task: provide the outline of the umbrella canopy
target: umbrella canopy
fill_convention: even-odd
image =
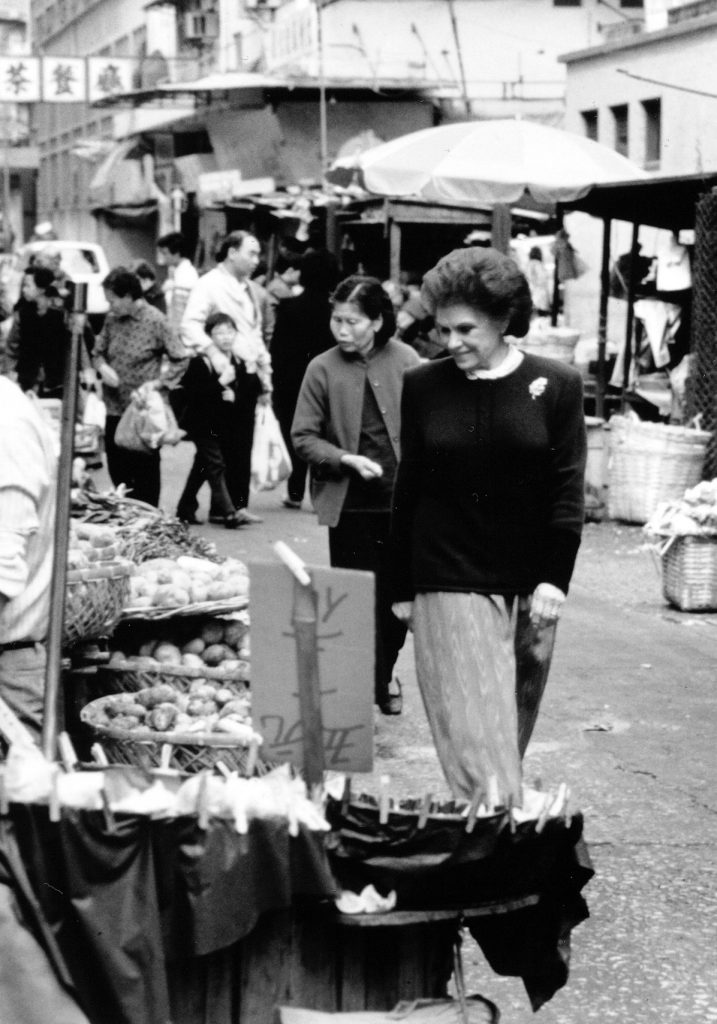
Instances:
[[[356,178],[368,192],[385,196],[421,198],[432,202],[482,206],[516,203],[526,192],[539,203],[565,202],[581,198],[596,184],[645,178],[646,174],[636,165],[610,148],[570,132],[523,120],[495,120],[449,124],[414,132],[358,154],[336,159],[327,179],[339,185]]]

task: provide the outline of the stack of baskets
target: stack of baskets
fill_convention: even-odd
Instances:
[[[660,503],[682,496],[686,490],[700,482],[710,433],[702,430],[642,421],[617,414],[609,420],[608,513],[611,518],[644,525]]]

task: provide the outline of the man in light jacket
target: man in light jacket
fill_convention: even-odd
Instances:
[[[205,325],[209,316],[216,313],[224,313],[231,317],[237,330],[233,351],[234,356],[243,363],[248,373],[256,373],[263,389],[259,402],[270,402],[272,387],[271,359],[268,348],[274,327],[274,311],[266,290],[251,279],[260,260],[260,244],[254,236],[244,231],[234,231],[225,237],[217,253],[218,265],[202,276],[191,291],[181,323],[180,334],[185,346],[193,352],[204,352],[220,373],[227,369],[227,359],[213,345],[205,330]],[[236,495],[240,522],[248,524],[258,522],[259,518],[247,510],[248,495]],[[214,520],[224,522],[224,517],[210,508],[210,522]]]

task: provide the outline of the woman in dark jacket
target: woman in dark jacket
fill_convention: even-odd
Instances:
[[[308,467],[295,451],[291,439],[291,428],[301,384],[307,367],[315,356],[336,344],[329,323],[329,296],[337,281],[336,260],[327,250],[307,252],[299,262],[300,282],[304,290],[299,296],[285,299],[278,304],[271,346],[273,373],[273,388],[272,403],[283,434],[292,463],[292,472],[287,483],[287,497],[283,500],[284,507],[298,509],[302,504]]]
[[[355,276],[341,282],[332,296],[331,330],[338,345],[311,360],[300,390],[292,430],[294,448],[312,469],[311,495],[320,523],[328,525],[331,566],[372,571],[376,578],[376,638],[375,699],[384,714],[396,714],[401,712],[400,685],[392,678],[393,668],[405,639],[406,627],[393,616],[386,581],[386,551],[390,520],[391,493],[399,454],[399,413],[404,371],[420,362],[413,348],[392,339],[395,323],[390,299],[377,279]]]
[[[450,357],[425,364],[406,375],[402,405],[401,458],[394,495],[391,538],[395,611],[403,622],[412,624],[418,681],[444,773],[455,795],[469,799],[489,791],[492,776],[502,803],[522,801],[520,761],[532,732],[549,669],[558,617],[568,589],[582,531],[586,445],[581,374],[559,361],[522,353],[509,339],[526,335],[532,310],[528,283],[513,260],[492,249],[475,248],[452,251],[424,277],[421,300],[435,318],[439,338]]]

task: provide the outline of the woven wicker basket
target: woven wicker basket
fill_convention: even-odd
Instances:
[[[555,326],[541,332],[533,332],[519,342],[520,349],[529,354],[553,359],[570,364],[575,363],[575,349],[580,337],[579,332],[566,327]]]
[[[707,432],[689,428],[635,420],[617,415],[609,420],[608,513],[610,518],[645,524],[660,503],[682,497],[685,491],[698,483],[701,478],[707,443],[711,435]]]
[[[111,764],[136,765],[147,768],[159,767],[162,762],[163,748],[169,745],[172,753],[164,766],[191,773],[213,768],[219,762],[231,769],[247,775],[247,769],[253,761],[252,774],[263,774],[268,767],[256,757],[254,751],[239,740],[228,734],[216,733],[202,733],[182,734],[174,732],[158,732],[145,727],[130,731],[104,724],[104,704],[112,698],[107,696],[92,701],[81,710],[81,719],[90,729],[102,747]]]
[[[108,694],[120,692],[134,692],[160,684],[167,683],[183,693],[187,692],[193,682],[199,679],[231,688],[238,687],[244,689],[249,680],[249,662],[242,662],[242,668],[226,670],[220,668],[180,666],[162,663],[155,668],[139,667],[129,661],[116,661],[111,664],[99,667],[98,673],[102,691]]]
[[[677,536],[663,550],[661,558],[662,568],[663,593],[666,600],[681,610],[694,611],[717,611],[717,537],[705,536]]]
[[[66,647],[78,642],[109,635],[119,620],[129,595],[130,564],[122,562],[96,570],[69,570],[67,574],[63,642]]]

